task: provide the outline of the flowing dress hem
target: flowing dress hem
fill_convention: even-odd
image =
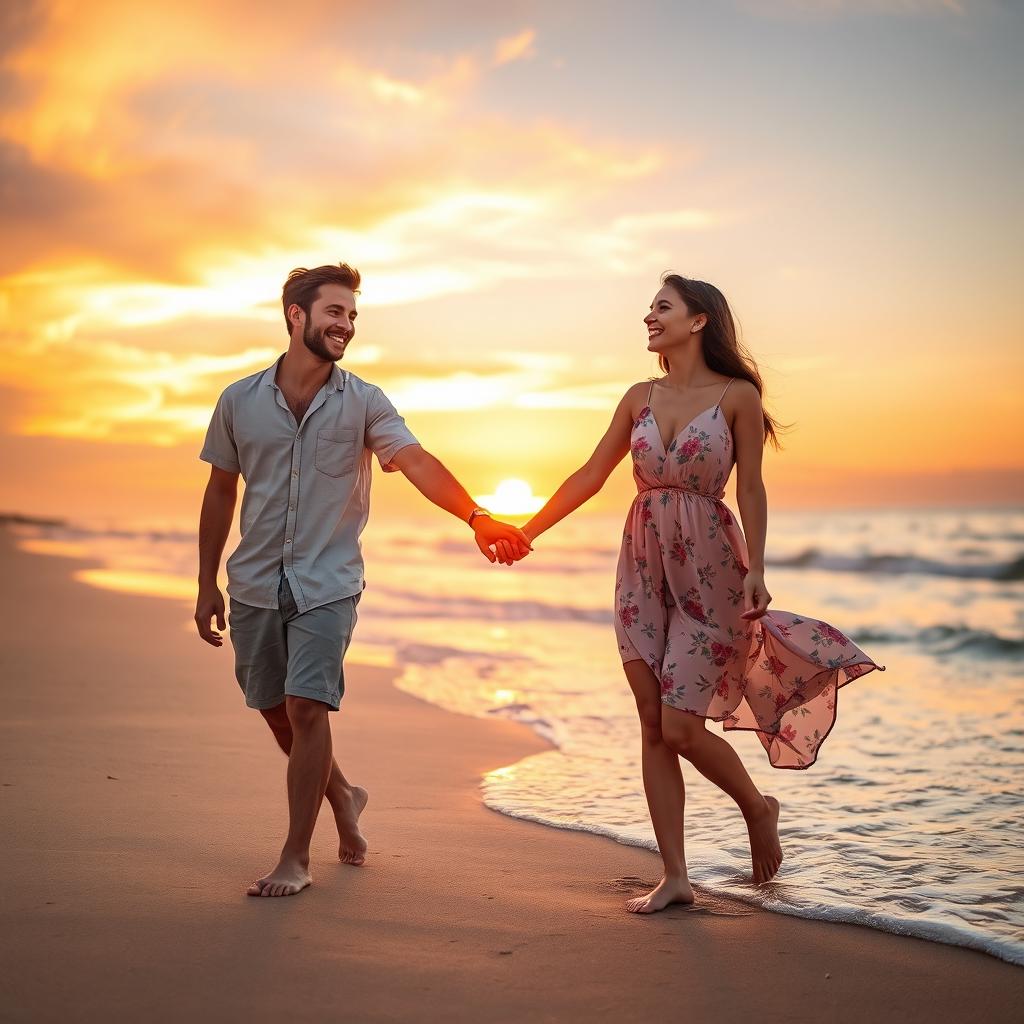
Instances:
[[[765,748],[770,767],[780,770],[806,770],[817,763],[819,750],[835,726],[838,716],[838,701],[836,700],[828,727],[822,734],[815,749],[813,758],[804,764],[778,764],[772,758],[769,748],[760,737],[765,737],[793,750],[779,735],[756,726],[744,726],[736,724],[729,724],[728,719],[734,715],[744,698],[743,694],[730,711],[719,716],[677,707],[662,696],[662,704],[717,723],[721,723],[724,731],[742,731],[755,733]],[[869,660],[851,663],[847,666],[841,666],[832,670],[835,677],[834,681],[837,698],[839,689],[856,679],[876,670],[884,671],[884,667]],[[847,676],[840,681],[839,674],[844,673],[847,668],[864,665],[869,666],[853,678]]]

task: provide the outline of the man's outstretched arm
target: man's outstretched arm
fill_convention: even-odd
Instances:
[[[465,522],[478,504],[443,464],[419,445],[410,444],[401,449],[391,461],[427,499]],[[480,550],[492,563],[497,560],[509,565],[525,556],[532,549],[529,540],[521,530],[514,526],[494,520],[485,515],[476,515],[472,524],[477,544]]]

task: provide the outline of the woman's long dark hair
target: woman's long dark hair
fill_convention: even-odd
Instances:
[[[702,331],[703,358],[711,370],[733,378],[742,378],[752,383],[763,398],[763,383],[755,362],[738,339],[731,310],[723,294],[710,283],[683,277],[677,274],[668,273],[662,276],[662,283],[671,286],[684,302],[691,315],[702,312],[708,319]],[[781,447],[777,434],[783,426],[765,410],[764,415],[765,443],[770,442],[777,449]],[[659,353],[659,367],[667,374],[670,362],[665,355]]]

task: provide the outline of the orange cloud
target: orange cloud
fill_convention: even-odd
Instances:
[[[606,270],[641,252],[649,235],[595,210],[625,182],[640,180],[664,167],[664,157],[650,146],[638,150],[545,120],[493,116],[474,107],[475,91],[495,67],[530,56],[536,35],[531,29],[452,55],[424,53],[402,62],[399,74],[368,51],[330,46],[331,34],[350,27],[330,4],[297,2],[283,21],[277,11],[235,2],[214,5],[184,0],[172,7],[128,9],[112,0],[84,5],[47,4],[0,58],[0,70],[16,85],[0,103],[0,210],[7,230],[0,265],[0,384],[21,396],[10,430],[22,435],[167,445],[202,432],[218,390],[230,380],[266,365],[283,345],[278,300],[282,277],[291,267],[352,258],[365,272],[364,306],[391,306],[477,291],[506,281],[568,276],[588,267]],[[389,376],[414,409],[431,406],[422,374],[394,371]],[[370,345],[354,352],[355,365],[375,365],[383,349]],[[529,382],[506,371],[494,401]],[[435,383],[458,404],[464,380]],[[553,379],[541,374],[526,388],[552,389]]]
[[[367,54],[330,46],[331,31],[343,32],[344,20],[327,3],[296,3],[285,20],[261,7],[183,1],[170,8],[132,10],[109,0],[83,5],[50,4],[29,37],[2,56],[2,70],[15,85],[0,109],[0,168],[7,186],[0,200],[9,242],[0,258],[0,277],[28,268],[76,271],[83,266],[108,266],[111,279],[203,283],[210,267],[318,248],[328,234],[373,248],[377,225],[419,220],[459,194],[510,195],[525,203],[558,201],[582,208],[585,201],[623,181],[650,176],[666,166],[663,155],[648,145],[638,151],[545,119],[495,117],[474,108],[475,89],[496,60],[477,52],[418,55],[397,75]],[[527,56],[535,34],[528,30],[499,40],[494,50],[502,62]],[[456,271],[445,276],[457,291],[473,283]]]
[[[201,435],[208,423],[213,402],[224,384],[267,366],[278,353],[273,349],[250,349],[221,357],[196,353],[146,352],[112,343],[92,347],[89,360],[74,359],[69,346],[52,346],[43,352],[10,353],[5,360],[5,374],[13,383],[29,381],[35,384],[20,421],[12,425],[15,432],[24,435],[167,445]]]
[[[0,378],[0,385],[22,392],[22,400],[7,429],[14,434],[119,443],[168,445],[197,440],[205,430],[217,396],[228,383],[269,366],[285,346],[283,336],[279,345],[251,346],[221,353],[135,347],[128,336],[125,342],[94,341],[83,347],[73,337],[9,349]],[[489,409],[493,414],[516,409],[605,409],[615,404],[623,389],[621,382],[600,381],[600,373],[575,371],[572,387],[562,384],[568,366],[564,359],[536,356],[489,356],[481,360],[460,360],[457,366],[405,359],[397,352],[384,353],[378,346],[355,344],[347,368],[380,384],[403,413],[414,413]]]
[[[500,66],[511,62],[528,58],[535,54],[533,45],[536,37],[536,32],[531,29],[527,29],[514,36],[501,39],[496,46],[493,59],[494,66]]]

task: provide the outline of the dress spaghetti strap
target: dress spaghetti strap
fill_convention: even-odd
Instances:
[[[717,403],[716,404],[716,408],[720,407],[721,402],[727,392],[729,388],[736,378],[731,378],[725,387]]]
[[[651,401],[653,393],[653,388],[656,381],[652,378],[648,394],[647,403],[646,403],[648,410],[651,406]]]

